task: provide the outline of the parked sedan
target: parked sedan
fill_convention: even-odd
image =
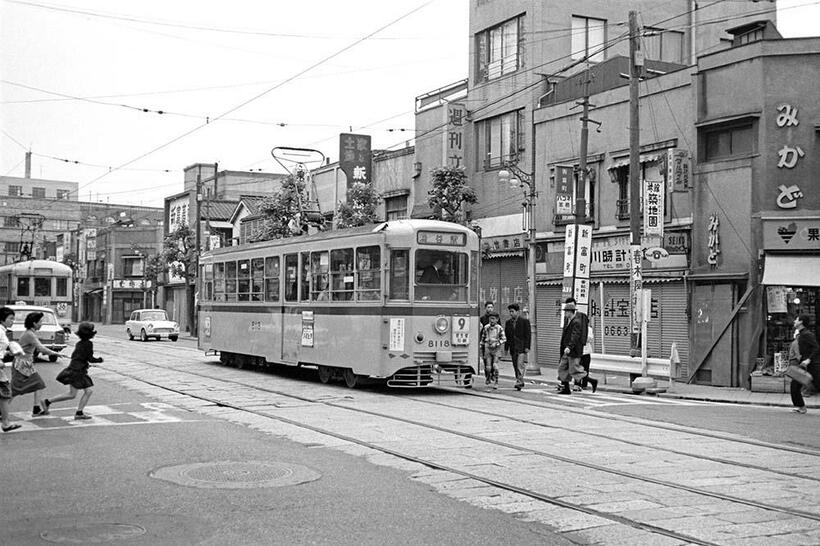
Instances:
[[[33,312],[39,312],[43,313],[43,318],[41,322],[41,328],[37,331],[37,335],[41,343],[46,347],[54,351],[61,351],[66,348],[66,343],[68,335],[60,324],[55,313],[52,309],[44,307],[27,305],[16,305],[7,305],[7,307],[15,311],[14,322],[9,333],[9,339],[19,340],[21,335],[25,332],[25,327],[24,322],[27,315]],[[49,360],[54,363],[57,359],[57,356],[49,356]]]
[[[142,342],[148,341],[151,337],[159,340],[163,338],[167,338],[175,342],[178,340],[179,332],[179,326],[177,322],[168,320],[166,311],[162,309],[140,309],[132,312],[128,321],[126,321],[126,333],[131,341],[138,336]]]

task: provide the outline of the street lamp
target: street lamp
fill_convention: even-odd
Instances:
[[[524,207],[525,218],[528,230],[528,248],[529,252],[528,261],[528,285],[529,317],[531,329],[531,346],[527,361],[525,372],[530,375],[541,375],[537,359],[537,339],[535,282],[536,266],[536,231],[534,210],[537,193],[535,189],[535,180],[533,174],[522,171],[513,161],[509,161],[504,164],[505,169],[498,171],[498,179],[501,184],[507,183],[513,188],[526,186],[525,194],[526,200]]]

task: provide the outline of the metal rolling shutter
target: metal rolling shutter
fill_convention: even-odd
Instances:
[[[536,348],[540,365],[557,365],[560,354],[561,322],[561,303],[562,287],[558,285],[548,285],[546,286],[538,286],[536,291],[537,311],[537,327],[538,339]]]
[[[661,358],[669,358],[672,342],[676,342],[680,359],[680,377],[688,377],[690,351],[689,338],[689,321],[686,315],[688,296],[683,282],[671,282],[659,286],[662,296],[660,300],[662,302],[660,311],[662,328],[660,337],[661,341],[660,354]],[[654,294],[657,285],[651,286]]]
[[[510,303],[519,302],[522,307],[528,306],[527,278],[524,259],[518,256],[482,260],[481,279],[481,289],[479,306],[483,314],[484,302],[489,300],[494,301],[496,308],[500,315],[503,323],[507,318],[507,307]]]

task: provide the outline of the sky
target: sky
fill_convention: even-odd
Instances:
[[[32,151],[32,177],[78,182],[78,199],[162,207],[163,197],[183,190],[183,168],[194,163],[218,163],[220,169],[282,172],[269,152],[277,145],[318,149],[333,161],[338,159],[338,134],[352,131],[371,135],[373,149],[396,149],[412,142],[415,97],[468,77],[468,0],[241,0],[225,1],[203,0],[0,0],[0,168],[3,176],[24,176],[24,151]],[[778,28],[785,37],[819,35],[820,0],[779,0]]]

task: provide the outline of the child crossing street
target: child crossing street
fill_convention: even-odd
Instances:
[[[494,390],[498,388],[498,383],[499,369],[498,365],[500,358],[506,339],[504,328],[499,324],[500,318],[497,312],[491,311],[488,315],[489,323],[483,327],[480,340],[480,346],[483,350],[484,358],[485,384],[489,386],[491,385]]]
[[[83,390],[74,419],[79,420],[88,420],[92,417],[84,413],[84,409],[92,393],[93,382],[88,373],[89,366],[93,363],[103,363],[103,358],[94,356],[92,338],[97,334],[92,323],[84,322],[79,325],[76,333],[80,339],[76,344],[69,366],[58,374],[57,381],[69,386],[69,392],[50,399],[45,399],[46,410],[53,403],[72,399],[76,397],[78,390]]]

